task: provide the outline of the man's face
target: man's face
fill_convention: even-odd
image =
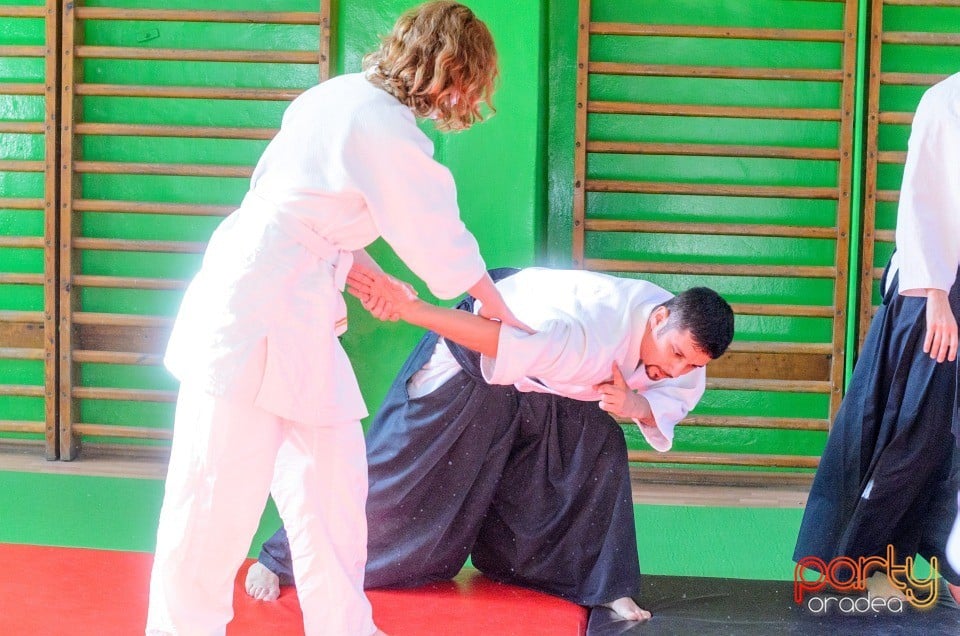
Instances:
[[[648,377],[654,381],[681,376],[707,364],[712,358],[697,347],[689,331],[665,326],[670,312],[664,307],[659,307],[652,313],[648,322],[648,329],[641,342],[640,355]]]

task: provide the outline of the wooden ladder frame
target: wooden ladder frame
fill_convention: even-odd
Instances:
[[[79,217],[85,212],[160,214],[178,216],[226,216],[235,206],[96,200],[84,197],[78,176],[84,174],[120,174],[231,177],[249,178],[253,167],[167,163],[142,163],[87,161],[79,154],[80,140],[83,136],[114,135],[262,140],[271,139],[277,129],[91,123],[84,121],[81,105],[84,96],[290,101],[303,89],[128,85],[87,83],[81,75],[79,59],[113,59],[317,64],[320,82],[331,75],[331,3],[323,1],[316,12],[267,12],[131,9],[87,7],[73,0],[63,0],[62,105],[63,121],[60,173],[60,275],[59,301],[61,310],[59,386],[61,458],[74,459],[85,436],[118,438],[114,450],[141,453],[150,449],[149,440],[169,440],[172,430],[141,426],[121,426],[79,420],[79,401],[87,399],[159,402],[175,402],[175,391],[81,386],[78,366],[87,363],[135,365],[159,365],[172,322],[171,317],[87,312],[79,304],[79,290],[88,287],[146,290],[178,290],[186,288],[187,280],[85,275],[80,268],[80,255],[87,250],[107,250],[134,253],[202,253],[206,243],[90,238],[79,235]],[[320,50],[272,51],[95,46],[84,45],[81,28],[85,20],[138,20],[170,22],[242,23],[317,25],[320,31]],[[147,444],[129,444],[130,440],[148,440]]]
[[[573,213],[573,262],[576,267],[614,272],[828,278],[834,281],[833,303],[829,306],[774,304],[733,304],[738,314],[833,318],[832,343],[734,342],[726,356],[710,366],[715,375],[708,378],[707,389],[809,392],[829,394],[831,419],[840,405],[843,384],[851,203],[857,20],[857,0],[833,0],[844,3],[842,30],[780,29],[592,22],[590,0],[579,1],[575,119]],[[586,232],[687,233],[758,237],[823,238],[836,241],[834,266],[773,266],[596,259],[585,254]],[[844,47],[840,69],[795,69],[613,63],[590,60],[590,35],[625,35],[643,37],[739,38],[760,40],[838,42]],[[588,113],[663,115],[827,121],[839,122],[840,132],[836,148],[804,148],[678,143],[601,142],[588,139]],[[587,178],[588,153],[610,152],[698,156],[784,158],[838,161],[838,186],[834,187],[774,186],[600,180]],[[590,219],[587,208],[587,192],[607,192],[789,198],[835,200],[837,213],[834,228],[791,225],[718,224]],[[588,98],[589,76],[602,74],[642,76],[796,80],[841,83],[841,102],[836,109],[787,108],[595,101]],[[630,451],[631,462],[687,465],[810,469],[818,466],[818,456],[673,452],[666,456],[652,451]],[[761,379],[738,376],[737,367],[748,361],[761,364],[778,356],[829,356],[829,378],[813,380]],[[682,426],[786,429],[790,430],[829,430],[829,419],[774,417],[724,417],[695,415],[684,419]]]
[[[0,95],[42,95],[44,99],[44,119],[40,121],[0,121],[0,133],[44,135],[44,160],[38,161],[0,160],[0,171],[44,173],[44,194],[42,198],[12,198],[0,196],[0,207],[27,212],[42,211],[44,215],[43,237],[0,237],[0,248],[43,249],[43,273],[0,273],[0,284],[43,286],[43,308],[39,311],[0,311],[0,359],[42,360],[44,364],[44,385],[0,385],[0,395],[44,398],[45,421],[29,421],[0,418],[0,432],[43,434],[44,456],[50,460],[58,459],[58,406],[56,392],[58,367],[57,362],[58,339],[57,284],[58,232],[56,211],[58,202],[57,167],[59,152],[59,138],[57,117],[59,100],[59,71],[58,52],[60,35],[59,0],[47,0],[45,5],[0,5],[0,18],[42,18],[44,22],[44,44],[39,46],[0,46],[0,56],[44,58],[44,77],[37,83],[0,83]]]

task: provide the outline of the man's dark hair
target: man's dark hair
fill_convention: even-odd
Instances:
[[[734,314],[732,308],[721,296],[711,289],[704,287],[694,287],[680,293],[661,305],[669,310],[669,317],[663,329],[689,330],[695,345],[713,359],[720,357],[726,350],[733,339],[734,331]]]

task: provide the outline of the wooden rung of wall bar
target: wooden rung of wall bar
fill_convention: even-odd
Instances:
[[[44,274],[7,273],[0,272],[0,284],[44,285]]]
[[[593,192],[635,193],[642,194],[681,194],[715,196],[733,196],[763,198],[811,199],[838,199],[839,191],[837,187],[779,186],[724,184],[676,183],[603,179],[587,179],[586,190]]]
[[[913,6],[942,7],[960,7],[960,0],[884,0],[883,4],[888,5]]]
[[[319,64],[319,51],[235,50],[213,49],[163,49],[80,45],[75,47],[75,55],[77,59],[117,59],[163,61],[195,61],[256,63]]]
[[[127,327],[170,328],[173,323],[173,318],[155,316],[131,314],[120,314],[77,311],[72,314],[74,324],[81,325],[93,325]]]
[[[899,202],[899,190],[877,190],[875,195],[876,201],[887,202]]]
[[[44,134],[44,122],[0,121],[0,133],[19,134]]]
[[[608,22],[591,22],[590,33],[594,35],[613,35],[667,37],[736,39],[757,40],[839,42],[843,41],[843,32],[838,30],[792,29],[699,26],[689,25],[645,24]]]
[[[691,263],[588,258],[583,260],[588,269],[607,271],[655,274],[677,274],[700,275],[786,277],[807,278],[835,278],[837,268],[830,266],[744,265],[735,264]]]
[[[746,428],[821,431],[827,431],[829,427],[829,421],[825,419],[774,417],[746,416],[704,416],[692,415],[682,420],[678,425],[685,426],[729,428]]]
[[[236,209],[235,205],[225,206],[197,204],[185,204],[133,201],[85,199],[74,199],[73,204],[74,211],[91,212],[148,214],[184,216],[226,216]]]
[[[45,422],[14,420],[0,420],[0,431],[18,433],[30,433],[41,434],[45,432]]]
[[[792,69],[770,68],[725,67],[649,64],[640,64],[613,62],[590,62],[588,66],[589,73],[594,74],[635,76],[705,78],[728,79],[789,80],[798,81],[839,82],[843,79],[841,70],[825,69]]]
[[[9,397],[37,397],[41,398],[45,395],[43,386],[25,385],[0,384],[0,396]]]
[[[587,141],[587,153],[604,153],[658,155],[729,157],[743,157],[838,161],[841,153],[835,148],[811,148],[776,146],[750,146],[744,145],[644,142],[602,141]]]
[[[42,6],[0,6],[0,17],[20,18],[45,17],[46,8]]]
[[[948,74],[901,73],[886,72],[880,74],[880,78],[881,84],[894,85],[902,85],[931,86],[947,78]]]
[[[75,135],[101,135],[153,137],[191,138],[239,139],[254,140],[269,140],[275,136],[278,130],[273,128],[175,126],[121,124],[79,123],[74,126]]]
[[[24,360],[43,360],[45,356],[45,350],[40,348],[0,347],[0,359],[5,359],[9,360],[13,359]]]
[[[102,437],[113,437],[148,440],[167,440],[172,439],[172,430],[154,428],[85,423],[75,423],[72,427],[74,432],[80,435]]]
[[[21,160],[0,160],[0,172],[43,172],[45,169],[45,162],[41,161]]]
[[[76,173],[115,174],[157,175],[174,176],[196,176],[249,178],[253,172],[253,167],[247,166],[232,166],[197,164],[147,163],[134,163],[91,161],[75,161],[73,165]]]
[[[171,391],[140,389],[126,389],[103,387],[82,387],[74,386],[72,394],[75,399],[83,399],[117,401],[136,401],[169,403],[176,402],[177,392]]]
[[[833,318],[835,314],[833,306],[811,305],[760,304],[740,303],[730,303],[736,315],[774,316],[791,317],[808,317]]]
[[[881,151],[877,153],[877,160],[879,163],[890,164],[904,164],[906,160],[906,151]]]
[[[626,220],[586,219],[584,225],[585,231],[604,232],[633,232],[675,234],[720,235],[760,237],[805,238],[836,239],[837,229],[833,227],[774,225],[770,224],[744,224],[716,223],[699,221],[693,222],[673,222]]]
[[[80,238],[74,238],[72,244],[75,249],[98,251],[125,251],[200,254],[205,250],[206,243],[202,242],[170,241],[164,241],[124,239]]]
[[[777,468],[816,468],[820,462],[818,457],[786,455],[738,454],[728,454],[701,452],[679,452],[661,453],[654,451],[628,451],[628,461],[644,463],[681,464],[697,464],[735,466],[751,466]]]
[[[74,12],[77,19],[86,20],[104,20],[196,22],[310,25],[316,25],[320,17],[319,12],[241,11],[224,10],[220,11],[147,9],[132,9],[97,7],[76,7]]]
[[[753,379],[735,378],[715,378],[708,377],[706,381],[706,389],[711,390],[726,390],[749,391],[808,393],[830,393],[833,385],[828,381],[796,380]]]
[[[727,351],[739,353],[766,353],[789,354],[813,354],[828,355],[832,353],[831,343],[812,343],[769,341],[746,341],[734,340]]]
[[[190,86],[154,86],[111,84],[88,84],[82,83],[75,87],[74,94],[82,96],[139,97],[160,98],[213,99],[268,101],[290,101],[302,93],[304,89],[242,88]]]
[[[762,429],[775,429],[825,431],[829,430],[829,420],[824,419],[752,416],[703,416],[691,415],[678,422],[677,426],[685,426],[705,428],[739,428]],[[637,425],[629,419],[615,418],[618,424],[628,429]]]
[[[45,95],[45,86],[41,83],[0,83],[0,94],[7,95]]]
[[[895,243],[895,230],[874,230],[874,240],[878,242],[882,242]]]
[[[0,236],[0,248],[44,248],[44,238],[31,236]],[[0,199],[0,207],[2,207],[2,199]]]
[[[960,46],[960,34],[952,33],[922,32],[912,32],[892,31],[883,33],[882,42],[892,44],[912,44],[932,46]]]
[[[786,108],[681,104],[642,103],[603,101],[589,101],[587,105],[588,112],[602,114],[621,114],[729,118],[770,119],[813,121],[840,121],[841,115],[839,109],[795,108]]]
[[[37,311],[18,311],[4,310],[0,312],[0,323],[42,323],[44,319],[44,313]]]
[[[4,198],[0,197],[0,207],[7,209],[34,210],[44,210],[44,199],[14,198]]]
[[[145,278],[83,275],[73,275],[72,282],[75,287],[84,287],[149,290],[180,290],[186,288],[188,281],[184,280],[155,278]]]
[[[661,466],[654,467],[636,463],[629,466],[635,504],[652,503],[649,498],[639,498],[647,484],[666,484],[670,486],[730,486],[739,488],[788,489],[794,492],[809,490],[814,476],[812,472],[806,471],[801,472],[716,469],[670,467]],[[741,499],[739,505],[748,506],[762,505],[766,507],[774,505],[781,507],[783,499],[775,494],[769,499],[758,493],[746,501]],[[803,502],[802,496],[790,494],[788,500],[796,499],[796,504],[790,502],[790,507]],[[666,501],[662,503],[685,503],[685,501]]]
[[[44,46],[27,45],[0,45],[0,58],[44,58],[47,50]]]
[[[913,113],[894,111],[887,111],[878,114],[878,121],[883,124],[898,125],[911,125],[913,120]]]
[[[73,361],[79,363],[87,363],[110,364],[144,366],[156,366],[162,364],[163,358],[163,354],[151,354],[135,352],[123,352],[88,350],[75,350],[72,355]]]

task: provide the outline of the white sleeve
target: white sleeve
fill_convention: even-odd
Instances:
[[[575,321],[552,319],[539,326],[536,334],[529,334],[517,328],[506,326],[501,327],[496,358],[481,356],[481,370],[484,378],[489,384],[512,385],[525,378],[546,378],[555,383],[576,383],[587,358],[587,336],[582,326]]]
[[[450,299],[462,294],[481,279],[486,270],[477,242],[460,219],[454,180],[448,169],[433,159],[431,142],[412,122],[396,117],[390,118],[389,112],[384,120],[370,117],[358,121],[343,150],[343,164],[354,186],[364,198],[373,221],[380,234],[410,269],[427,284],[433,294],[441,298]]]
[[[922,295],[926,287],[950,291],[960,264],[960,180],[956,171],[960,161],[960,122],[945,106],[932,99],[922,99],[916,114],[910,136],[898,209],[896,237],[899,265],[899,286],[901,295]]]
[[[638,420],[634,420],[647,441],[655,449],[662,452],[668,451],[672,446],[675,426],[697,405],[705,390],[705,370],[700,368],[678,378],[669,381],[661,385],[640,392],[647,399],[657,426],[648,426]]]

